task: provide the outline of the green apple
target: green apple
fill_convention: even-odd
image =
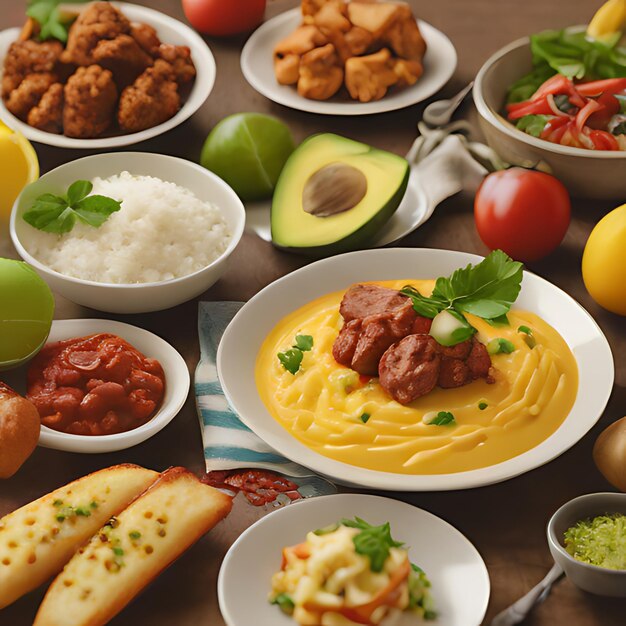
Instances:
[[[209,134],[203,146],[200,162],[205,167],[218,175],[231,186],[241,199],[245,201],[265,199],[271,197],[282,168],[295,147],[289,128],[279,120],[267,115],[256,113],[239,113],[227,117],[218,123]]]
[[[0,257],[0,370],[17,366],[33,356],[43,347],[50,331],[54,310],[54,300],[51,290],[39,275],[27,263]]]

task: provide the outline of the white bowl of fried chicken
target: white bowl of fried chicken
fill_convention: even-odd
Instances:
[[[396,0],[302,0],[300,8],[285,12],[268,21],[251,36],[242,52],[241,65],[245,77],[256,90],[278,103],[302,110],[320,113],[353,115],[388,111],[411,105],[428,98],[448,81],[456,67],[456,53],[449,39],[434,27],[416,18],[408,3]]]
[[[209,48],[193,30],[178,21],[152,9],[125,3],[95,2],[87,4],[70,4],[65,6],[70,21],[66,44],[54,38],[41,40],[41,26],[30,17],[23,28],[9,29],[0,33],[0,62],[3,68],[0,116],[7,124],[31,140],[67,148],[107,148],[137,143],[172,129],[192,115],[208,97],[215,79],[215,63]]]

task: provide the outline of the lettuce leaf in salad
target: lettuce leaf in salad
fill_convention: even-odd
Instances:
[[[541,134],[546,125],[551,118],[550,116],[544,115],[527,115],[517,120],[516,127],[526,133],[538,138]]]
[[[531,36],[531,47],[534,70],[511,85],[507,95],[507,103],[520,102],[529,99],[539,86],[554,74],[559,73],[573,80],[591,80],[626,77],[626,48],[618,46],[621,33],[617,33],[611,38],[601,41],[588,38],[584,31],[574,31],[570,29],[548,30]]]

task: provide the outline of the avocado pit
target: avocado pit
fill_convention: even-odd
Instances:
[[[333,162],[321,168],[311,175],[305,184],[302,195],[302,204],[304,211],[317,217],[328,217],[344,212],[353,208],[363,199],[367,192],[367,180],[363,172],[353,166],[338,162]]]

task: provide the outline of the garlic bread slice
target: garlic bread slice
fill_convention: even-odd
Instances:
[[[111,519],[72,559],[51,585],[36,616],[33,626],[99,626],[107,623],[144,587],[198,539],[229,513],[233,502],[230,497],[205,484],[184,468],[177,467],[166,470],[152,486],[118,515]]]
[[[112,517],[122,510],[137,496],[159,477],[158,473],[135,465],[125,464],[107,468],[83,477],[28,504],[0,519],[0,609],[6,606],[58,573],[80,547]]]

